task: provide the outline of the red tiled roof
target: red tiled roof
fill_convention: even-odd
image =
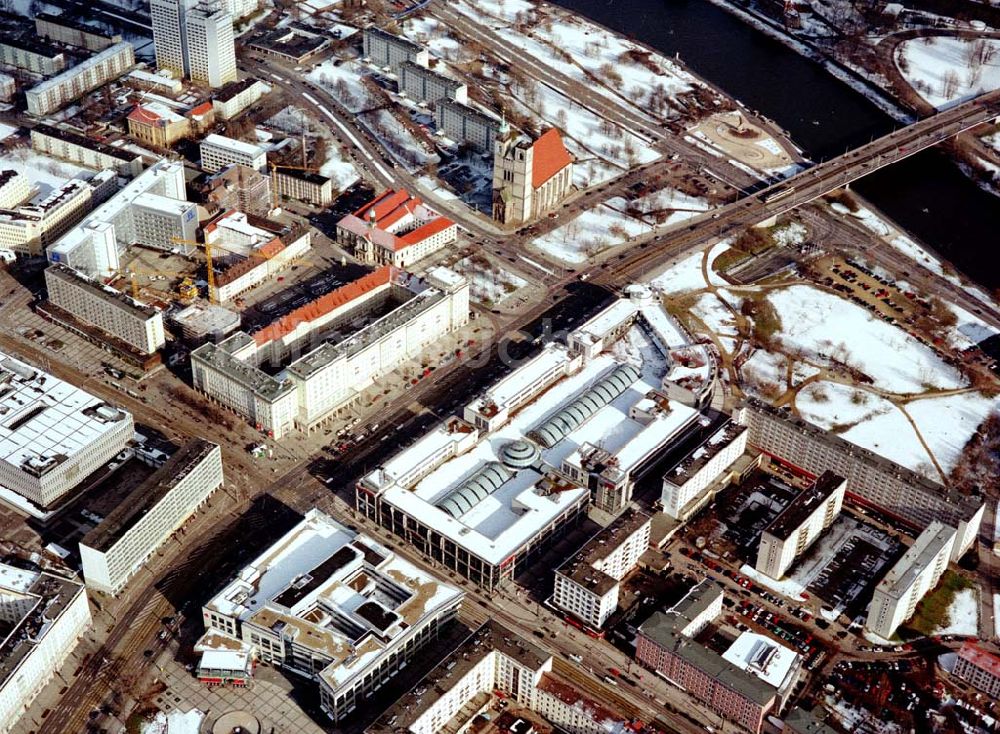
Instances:
[[[128,119],[141,123],[148,124],[154,124],[160,121],[161,117],[155,113],[141,106],[137,105],[128,115]]]
[[[197,116],[204,115],[212,111],[213,107],[211,102],[207,101],[191,109],[188,114],[193,116]]]
[[[454,225],[454,222],[444,217],[438,217],[423,224],[419,227],[401,236],[397,237],[395,250],[400,250],[406,247],[418,244],[424,240]]]
[[[253,251],[248,258],[239,261],[215,276],[217,286],[225,286],[259,266],[264,264],[267,260],[275,256],[285,249],[285,244],[276,237],[269,242]],[[226,249],[221,247],[218,249]]]
[[[1000,678],[1000,657],[980,648],[974,641],[966,640],[959,652],[959,657],[964,659],[995,677]]]
[[[533,143],[533,160],[532,183],[533,188],[537,189],[572,162],[572,158],[564,145],[559,131],[555,128],[550,128]]]
[[[361,207],[355,214],[357,216],[367,222],[370,218],[370,212],[374,209],[376,220],[380,220],[399,206],[410,199],[410,194],[404,190],[396,191],[390,189],[384,192],[375,199]]]
[[[384,266],[357,280],[343,286],[293,311],[254,334],[253,337],[258,347],[283,337],[293,331],[298,324],[315,320],[381,286],[390,283],[393,270],[392,266]]]

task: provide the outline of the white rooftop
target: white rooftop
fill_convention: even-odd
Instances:
[[[777,689],[782,689],[790,674],[792,674],[799,655],[792,650],[763,635],[750,631],[744,631],[721,657],[748,673],[757,677]]]
[[[0,589],[5,589],[23,593],[27,592],[38,577],[38,573],[18,568],[5,564],[0,563]]]
[[[0,459],[16,470],[42,472],[48,467],[84,451],[117,428],[119,421],[127,417],[127,413],[76,387],[0,352]]]
[[[202,146],[208,145],[218,147],[252,157],[256,157],[265,153],[265,149],[257,145],[216,134],[209,134],[202,142]]]
[[[557,344],[552,344],[524,365],[496,383],[492,387],[488,388],[478,403],[481,405],[491,400],[501,410],[508,407],[517,396],[521,394],[543,375],[551,371],[563,368],[571,360],[567,349]]]

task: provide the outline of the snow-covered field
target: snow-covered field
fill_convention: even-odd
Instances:
[[[346,189],[361,178],[353,163],[344,156],[339,146],[332,142],[327,147],[327,158],[320,168],[319,173],[332,179],[334,188],[342,190]]]
[[[652,229],[648,224],[629,216],[619,209],[613,208],[616,204],[620,206],[623,200],[613,199],[592,209],[585,211],[571,221],[535,240],[532,245],[551,256],[570,263],[581,263],[607,249],[625,242]]]
[[[896,64],[900,71],[914,89],[930,104],[939,109],[945,108],[1000,87],[1000,40],[987,38],[977,39],[938,37],[926,37],[906,40],[897,47]]]
[[[204,715],[201,711],[194,709],[185,713],[174,710],[168,714],[157,712],[153,719],[142,723],[140,729],[141,734],[198,734]]]
[[[952,389],[964,386],[963,378],[956,369],[948,365],[929,348],[905,332],[873,317],[867,310],[845,300],[806,285],[796,285],[770,291],[767,297],[781,319],[782,327],[778,337],[784,347],[811,355],[819,361],[838,362],[848,365],[870,377],[878,388],[899,393],[920,393],[932,388]]]
[[[432,154],[416,139],[411,131],[386,108],[374,110],[364,113],[357,118],[385,147],[395,158],[408,167],[422,167],[440,158],[436,153]]]
[[[795,402],[796,408],[804,419],[827,430],[832,429],[837,426],[852,426],[861,422],[896,410],[892,403],[885,399],[868,392],[846,385],[825,381],[818,381],[807,386],[798,392]]]
[[[19,148],[0,155],[0,169],[11,169],[16,170],[26,176],[32,185],[39,189],[38,196],[43,197],[51,191],[64,183],[71,178],[89,179],[96,173],[92,170],[36,153],[28,148]]]
[[[0,140],[6,139],[15,133],[17,129],[16,127],[1,123],[0,124]]]
[[[956,465],[966,444],[989,414],[1000,407],[1000,398],[991,398],[975,392],[917,400],[908,403],[906,410],[917,425],[921,434],[945,472],[950,472]]]
[[[935,629],[935,634],[942,635],[954,634],[959,635],[978,635],[978,625],[979,601],[975,589],[964,589],[957,592],[948,611],[948,625]]]
[[[334,59],[327,59],[308,74],[308,78],[334,96],[351,112],[357,112],[368,107],[372,103],[371,95],[360,80],[365,70],[356,62],[346,61],[337,67]]]
[[[475,261],[471,258],[466,258],[455,263],[453,269],[467,278],[470,284],[470,294],[473,299],[482,303],[497,304],[520,289],[527,285],[527,281],[508,269],[501,270],[495,266],[489,267],[484,263]]]

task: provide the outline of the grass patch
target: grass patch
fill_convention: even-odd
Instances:
[[[851,193],[846,190],[838,190],[827,195],[823,198],[828,202],[833,203],[838,203],[847,208],[850,212],[855,213],[861,208]]]
[[[947,626],[949,622],[949,609],[957,593],[966,589],[975,589],[975,584],[964,576],[948,569],[943,575],[937,587],[925,596],[923,600],[918,604],[913,617],[905,626],[923,635],[932,635],[937,628]]]
[[[774,344],[776,337],[781,333],[782,325],[780,315],[766,297],[758,295],[754,298],[746,298],[742,305],[741,310],[744,315],[752,319],[754,324],[753,333],[755,340],[764,347]]]
[[[750,258],[750,253],[731,248],[718,255],[711,264],[711,268],[717,272],[724,273]]]

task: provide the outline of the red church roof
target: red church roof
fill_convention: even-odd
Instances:
[[[533,160],[532,183],[533,188],[537,189],[567,166],[571,164],[573,160],[563,143],[560,133],[556,128],[550,128],[533,143]]]
[[[381,286],[388,284],[391,279],[393,268],[389,266],[384,266],[357,280],[347,284],[289,313],[253,335],[254,340],[258,347],[285,336],[293,331],[299,323],[313,321]]]

